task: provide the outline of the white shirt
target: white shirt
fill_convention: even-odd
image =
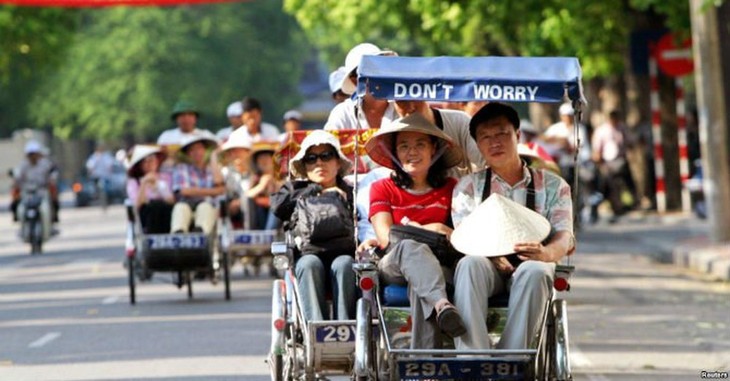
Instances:
[[[576,144],[572,128],[569,128],[566,124],[561,121],[552,125],[545,131],[544,136],[547,138],[553,138],[566,139],[570,147],[574,149]],[[578,138],[580,141],[580,145],[578,157],[578,162],[584,162],[590,160],[590,147],[586,138],[586,128],[582,123],[578,123]],[[572,166],[574,165],[572,153],[567,152],[559,152],[558,163],[561,167]]]
[[[112,172],[112,168],[116,160],[108,150],[103,152],[95,152],[87,159],[86,166],[88,173],[91,178],[105,178],[109,176]]]
[[[223,128],[216,133],[216,136],[219,140],[222,143],[228,140],[229,137],[233,130],[232,126],[228,126],[228,127]]]
[[[157,144],[162,146],[173,145],[180,145],[183,138],[187,136],[202,133],[213,134],[209,131],[196,128],[190,133],[185,133],[181,131],[178,127],[164,131],[157,139]]]
[[[356,118],[355,111],[356,101],[350,98],[349,98],[334,107],[330,113],[327,121],[324,127],[324,130],[356,129],[359,123],[360,129],[367,129],[371,128],[368,123],[364,113],[360,109]],[[391,122],[399,117],[391,103],[389,103],[382,118],[381,126]]]
[[[265,142],[279,142],[279,137],[281,133],[277,127],[271,124],[264,122],[262,122],[260,126],[260,132],[254,135],[251,135],[246,126],[239,127],[236,131],[243,130],[250,138],[253,143],[264,141]]]

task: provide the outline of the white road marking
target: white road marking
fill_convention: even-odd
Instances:
[[[40,338],[34,341],[28,345],[28,348],[38,348],[42,347],[61,336],[61,333],[57,332],[49,332]]]
[[[119,296],[110,296],[104,299],[103,298],[102,304],[107,305],[113,304],[117,302],[119,300]]]
[[[581,368],[585,371],[591,368],[593,364],[583,353],[576,345],[572,344],[570,350],[570,359],[572,371],[575,372],[575,368]],[[601,374],[596,374],[586,373],[585,376],[591,381],[611,381],[607,377]]]

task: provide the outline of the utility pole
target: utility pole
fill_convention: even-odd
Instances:
[[[724,62],[721,38],[728,39],[726,24],[718,20],[718,10],[725,12],[730,9],[726,4],[720,8],[705,0],[689,0],[691,16],[694,51],[695,77],[698,99],[698,109],[703,172],[704,179],[703,186],[706,200],[708,204],[708,216],[710,224],[710,237],[715,242],[730,242],[730,171],[728,149],[728,116],[726,112],[730,107],[724,85],[730,78],[730,73],[723,73],[723,64],[730,65],[730,62]]]

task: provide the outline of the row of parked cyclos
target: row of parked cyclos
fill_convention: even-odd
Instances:
[[[273,255],[272,262],[281,277],[273,281],[272,291],[271,342],[268,358],[272,380],[319,380],[331,375],[347,375],[357,380],[572,380],[568,350],[567,305],[554,291],[545,308],[540,329],[529,348],[518,350],[493,349],[477,350],[456,350],[451,339],[444,337],[443,349],[410,349],[411,324],[406,285],[385,285],[379,276],[375,255],[360,255],[353,266],[359,291],[355,320],[308,320],[304,316],[294,268],[296,237],[273,230],[235,230],[226,212],[221,212],[213,233],[192,232],[181,234],[144,234],[131,204],[128,209],[127,253],[131,304],[136,302],[136,281],[148,278],[151,272],[170,272],[178,274],[179,286],[187,286],[188,296],[192,297],[192,277],[182,275],[200,272],[208,273],[213,282],[223,281],[225,299],[230,299],[230,267],[240,257]],[[497,295],[489,300],[488,329],[492,340],[498,341],[506,319],[508,297]],[[522,70],[534,62],[520,58],[520,62],[502,62],[499,66],[515,72],[512,84],[533,80],[534,70]],[[409,59],[406,71],[393,74],[405,78],[415,74],[413,57],[388,57],[392,60]],[[458,61],[442,67],[453,68],[469,64],[464,57],[441,57]],[[567,92],[557,78],[557,98],[542,101],[560,102]],[[359,84],[365,83],[367,64],[358,68]],[[574,101],[582,99],[582,94],[567,95]],[[559,66],[562,62],[546,62],[549,67]],[[481,69],[487,78],[491,73],[488,67]],[[534,65],[543,65],[545,61],[535,59]],[[547,78],[541,78],[540,86],[546,86]],[[555,71],[545,70],[542,75],[549,76]],[[556,270],[570,273],[572,267]],[[226,211],[225,204],[220,204],[219,211]],[[576,81],[580,81],[579,65]],[[528,78],[519,76],[528,71]],[[306,135],[305,130],[293,133]]]

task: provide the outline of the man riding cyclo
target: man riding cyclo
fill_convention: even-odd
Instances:
[[[172,233],[202,232],[209,234],[213,231],[217,218],[216,207],[214,203],[215,198],[225,193],[225,187],[216,155],[212,154],[219,144],[214,134],[206,131],[193,133],[183,138],[178,156],[179,161],[172,170],[172,189],[177,201],[172,209],[171,228]]]
[[[520,121],[517,112],[506,104],[493,102],[486,105],[475,114],[470,123],[470,132],[487,163],[487,169],[462,178],[454,189],[452,205],[452,219],[456,227],[492,193],[501,195],[533,210],[548,219],[552,232],[544,242],[515,242],[512,251],[516,254],[517,260],[504,256],[489,257],[479,256],[467,256],[461,259],[456,267],[454,303],[461,313],[467,332],[454,340],[457,349],[486,349],[491,347],[486,324],[489,297],[509,290],[509,310],[504,331],[498,345],[499,349],[526,349],[539,328],[545,307],[551,296],[556,263],[575,249],[575,241],[573,233],[572,205],[570,187],[562,178],[550,171],[528,167],[518,154],[519,129]],[[483,247],[487,248],[490,242],[482,242]]]

